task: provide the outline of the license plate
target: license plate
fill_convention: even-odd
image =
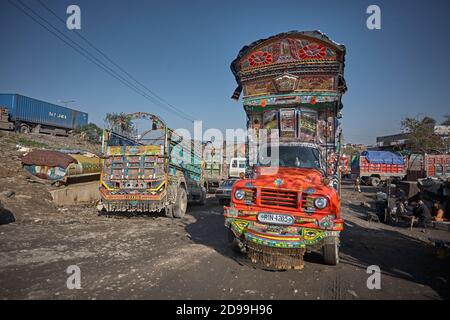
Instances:
[[[292,216],[283,214],[265,213],[260,213],[257,218],[259,222],[272,224],[283,225],[290,225],[294,224],[294,219]]]

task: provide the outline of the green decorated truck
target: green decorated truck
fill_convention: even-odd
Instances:
[[[182,218],[186,213],[188,202],[204,204],[206,197],[206,191],[204,187],[204,180],[201,146],[190,139],[185,138],[166,126],[163,120],[152,114],[141,112],[127,115],[125,120],[148,119],[152,128],[138,135],[126,135],[119,131],[120,124],[114,128],[104,131],[102,145],[102,167],[100,183],[101,209],[110,212],[163,212],[169,217]]]

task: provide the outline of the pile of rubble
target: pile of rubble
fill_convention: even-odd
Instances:
[[[55,188],[50,183],[31,177],[22,167],[22,157],[25,153],[35,149],[45,149],[54,150],[66,148],[77,149],[83,149],[98,154],[100,150],[100,145],[73,139],[73,137],[57,137],[48,135],[26,134],[28,135],[9,132],[0,131],[0,217],[1,223],[15,222],[20,223],[29,221],[36,222],[66,218],[61,216],[61,209],[53,203],[50,191]]]

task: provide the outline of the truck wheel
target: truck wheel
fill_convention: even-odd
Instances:
[[[370,180],[370,184],[374,187],[375,187],[379,186],[381,181],[380,178],[376,177],[371,177]]]
[[[239,254],[245,253],[245,246],[240,239],[236,238],[236,237],[233,232],[229,229],[228,230],[228,240],[230,248],[236,253],[241,253]]]
[[[330,242],[324,244],[322,249],[323,253],[323,257],[325,264],[330,265],[337,265],[339,262],[339,243],[338,239],[334,239],[334,241]]]
[[[20,133],[22,133],[26,134],[30,133],[30,127],[28,125],[24,124],[23,123],[20,127]]]
[[[226,199],[219,199],[219,204],[222,205],[228,205],[229,203],[230,202]]]
[[[206,188],[202,188],[201,193],[201,198],[199,202],[200,205],[205,205],[207,196],[207,193]]]
[[[164,210],[165,216],[169,218],[173,218],[173,208],[171,207],[166,208]]]
[[[187,206],[187,195],[186,191],[182,186],[178,189],[176,201],[174,205],[173,212],[173,216],[177,218],[183,218],[186,212]]]

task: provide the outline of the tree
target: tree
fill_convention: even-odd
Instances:
[[[427,116],[422,118],[422,119],[406,117],[401,123],[403,131],[408,134],[408,144],[410,147],[412,152],[430,153],[443,152],[445,149],[444,142],[442,138],[434,133],[434,127],[436,122],[433,118]]]
[[[446,114],[444,117],[445,119],[441,124],[441,125],[450,126],[450,114]]]
[[[128,135],[128,136],[133,134],[135,130],[135,127],[132,120],[131,116],[124,113],[107,113],[104,120],[108,129],[115,131],[121,134]]]
[[[90,123],[88,124],[75,129],[74,132],[79,134],[87,140],[93,143],[99,143],[101,139],[101,137],[103,130],[95,124],[94,123]]]

